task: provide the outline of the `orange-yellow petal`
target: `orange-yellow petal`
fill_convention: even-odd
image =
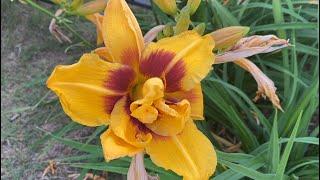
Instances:
[[[128,143],[136,147],[143,147],[148,143],[149,143],[152,138],[152,136],[142,123],[130,116],[129,103],[127,97],[123,97],[116,103],[110,117],[110,126],[114,133],[119,137]]]
[[[101,59],[111,62],[113,62],[113,61],[112,57],[110,53],[106,47],[102,47],[98,48],[94,50],[94,53],[98,54]]]
[[[141,52],[144,47],[144,43],[142,33],[140,29],[139,25],[136,19],[130,9],[125,0],[109,0],[108,4],[105,10],[104,15],[102,27],[103,27],[103,37],[105,46],[107,47],[113,58],[114,62],[118,62],[129,65],[133,66],[137,66],[141,53]]]
[[[146,151],[150,156],[151,160],[157,165],[166,169],[170,169],[187,180],[202,180],[209,179],[210,176],[212,176],[216,168],[217,163],[217,159],[215,151],[213,146],[206,136],[201,133],[197,128],[191,120],[186,123],[184,130],[178,135],[170,137],[158,136],[154,135],[152,140],[146,147]]]
[[[103,153],[106,160],[108,161],[122,157],[127,156],[133,156],[138,153],[143,151],[143,148],[138,148],[127,143],[123,140],[114,134],[111,129],[109,129],[103,133],[100,137],[103,150]]]
[[[191,118],[195,120],[202,120],[204,119],[203,112],[204,114],[203,97],[201,86],[201,84],[197,84],[194,88],[188,91],[179,91],[172,93],[166,93],[166,94],[165,98],[170,101],[174,102],[178,102],[184,99],[188,100],[190,102],[191,110]]]
[[[101,45],[103,43],[102,30],[102,26],[103,16],[99,13],[93,13],[95,14],[86,15],[85,17],[94,24],[96,25],[96,29],[97,41],[97,45]]]
[[[156,120],[158,116],[158,112],[157,109],[150,105],[141,105],[141,106],[136,108],[131,114],[131,116],[135,117],[135,118],[139,119],[140,122],[145,123],[151,123]]]
[[[57,66],[47,81],[47,86],[58,95],[63,108],[66,114],[70,116],[75,121],[81,124],[89,126],[97,126],[108,123],[109,116],[114,105],[123,95],[127,93],[127,89],[132,82],[134,77],[134,71],[127,66],[114,63],[109,63],[100,59],[98,55],[94,54],[85,54],[80,58],[79,62],[72,65],[61,65]],[[113,77],[119,77],[119,76],[123,77],[121,83]]]
[[[174,113],[170,113],[172,112],[167,113],[168,109],[167,108],[161,109],[159,109],[160,112],[158,117],[157,120],[149,124],[145,124],[146,126],[147,127],[155,133],[162,136],[172,136],[176,135],[181,132],[184,128],[187,120],[189,120],[190,116],[190,105],[188,101],[186,100],[182,100],[181,102],[171,105],[169,105],[170,110],[172,110],[176,112]]]
[[[165,80],[166,92],[173,92],[183,90],[187,91],[192,89],[197,84],[205,77],[211,68],[211,66],[214,62],[214,55],[212,51],[214,44],[212,37],[208,36],[203,37],[194,31],[187,31],[176,36],[162,39],[156,43],[149,43],[144,52],[140,64],[140,71],[143,75],[151,77],[157,77],[162,76]]]

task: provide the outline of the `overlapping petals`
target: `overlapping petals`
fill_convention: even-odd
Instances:
[[[75,121],[81,124],[89,126],[97,126],[110,123],[108,121],[114,105],[122,96],[126,94],[129,89],[129,87],[134,80],[135,75],[132,69],[128,66],[115,63],[110,63],[100,59],[98,55],[92,54],[84,54],[78,63],[71,65],[63,65],[57,66],[47,81],[47,86],[58,95],[64,111]],[[132,75],[120,82],[111,77],[123,77],[123,73]]]
[[[214,55],[212,51],[214,47],[214,42],[211,36],[201,36],[194,31],[187,31],[173,37],[163,39],[155,43],[151,42],[145,46],[140,28],[133,14],[124,0],[109,0],[103,17],[95,17],[96,22],[102,24],[101,32],[105,47],[101,47],[88,54],[83,55],[78,63],[65,66],[57,66],[47,82],[48,87],[54,91],[59,97],[64,111],[75,121],[81,124],[90,126],[109,125],[109,129],[100,136],[104,154],[106,161],[126,156],[133,156],[138,153],[146,151],[157,165],[172,170],[186,179],[207,179],[214,173],[216,165],[216,155],[212,144],[195,126],[192,119],[203,119],[203,99],[200,82],[208,73],[214,61]]]
[[[180,134],[173,136],[163,137],[165,136],[154,136],[151,142],[147,145],[146,150],[147,154],[149,154],[152,161],[157,165],[173,171],[182,176],[187,180],[201,180],[208,179],[212,175],[215,170],[217,162],[216,154],[212,145],[210,141],[199,131],[190,119],[186,124],[184,129]]]
[[[128,6],[125,1],[121,0],[110,0],[105,10],[104,15],[102,26],[103,30],[102,35],[103,33],[104,44],[111,54],[114,61],[120,63],[129,65],[133,67],[136,67],[140,58],[142,49],[144,48],[144,43],[142,33],[139,27],[139,25],[133,14]]]
[[[149,78],[144,84],[142,89],[142,93],[143,97],[135,101],[130,105],[131,115],[136,118],[155,134],[163,136],[168,136],[175,135],[181,132],[190,116],[190,103],[185,99],[175,103],[168,101],[164,100],[164,84],[160,78]]]
[[[111,129],[108,129],[107,131],[103,133],[100,137],[101,139],[101,143],[103,147],[111,147],[109,148],[104,148],[104,156],[107,161],[114,159],[115,159],[126,156],[133,156],[138,153],[143,151],[143,148],[139,148],[131,145],[119,137],[115,135]]]
[[[203,96],[200,82],[199,84],[196,84],[191,90],[187,91],[178,91],[171,93],[166,93],[166,99],[167,99],[172,102],[177,102],[182,100],[185,99],[190,103],[191,110],[190,115],[192,119],[197,120],[203,120],[204,118],[203,113],[204,109],[203,102]]]
[[[156,43],[151,43],[144,49],[143,56],[140,62],[140,72],[147,77],[160,77],[164,78],[166,86],[166,92],[173,92],[181,90],[189,91],[206,76],[211,68],[211,66],[214,62],[214,57],[212,50],[214,47],[214,42],[211,36],[207,36],[203,37],[194,31],[187,31],[176,36],[162,39]]]
[[[144,126],[144,125],[132,117],[130,115],[129,110],[129,106],[128,101],[126,97],[123,97],[122,99],[117,102],[111,114],[110,123],[110,127],[115,134],[130,144],[137,147],[143,147],[151,140],[152,136],[149,132]]]

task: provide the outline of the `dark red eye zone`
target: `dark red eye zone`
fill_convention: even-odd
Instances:
[[[121,93],[127,92],[129,87],[133,81],[135,77],[135,73],[133,69],[131,67],[124,65],[121,68],[114,70],[110,72],[106,81],[105,82],[105,87],[116,92]]]
[[[163,50],[156,50],[158,51],[151,52],[149,56],[144,59],[141,60],[140,67],[140,72],[144,75],[148,77],[161,77],[161,76],[167,67],[168,65],[174,57],[175,54],[172,52],[167,51]]]

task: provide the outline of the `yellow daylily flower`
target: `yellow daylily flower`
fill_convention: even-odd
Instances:
[[[189,31],[183,32],[176,36],[162,39],[155,43],[151,42],[145,43],[138,23],[125,0],[109,0],[102,18],[101,27],[102,38],[106,47],[101,47],[90,53],[84,54],[77,63],[70,65],[61,65],[57,66],[47,81],[47,86],[58,95],[64,111],[72,120],[87,126],[109,125],[109,129],[100,136],[104,155],[107,161],[126,156],[134,156],[139,153],[146,152],[155,164],[164,168],[172,170],[185,179],[196,180],[208,179],[214,173],[217,163],[217,157],[213,146],[207,138],[194,124],[193,119],[203,120],[203,97],[200,82],[208,73],[215,59],[213,54],[214,42],[212,36],[200,36],[196,31]]]

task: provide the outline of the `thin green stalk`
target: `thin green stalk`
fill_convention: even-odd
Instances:
[[[62,24],[70,31],[77,37],[83,41],[84,43],[90,47],[94,47],[94,45],[93,45],[88,41],[84,38],[77,32],[71,27],[66,22],[62,21]]]
[[[34,8],[41,11],[42,12],[50,16],[51,17],[57,19],[55,20],[59,20],[59,18],[57,17],[52,13],[46,9],[42,7],[36,3],[35,3],[31,0],[25,0],[25,2],[26,2],[32,6]]]
[[[292,43],[294,46],[292,48],[291,55],[292,61],[292,65],[291,69],[293,70],[293,73],[295,76],[294,80],[293,78],[292,91],[289,100],[287,104],[287,107],[289,107],[293,101],[297,91],[297,77],[299,76],[298,67],[297,57],[296,50],[296,33],[294,29],[293,28],[291,35]],[[289,8],[293,13],[294,11],[293,6],[291,0],[286,0]],[[296,22],[295,18],[291,17],[291,21],[294,22]]]
[[[273,9],[274,20],[276,24],[285,22],[284,19],[282,10],[281,1],[277,0],[274,0],[272,1]],[[290,79],[285,73],[284,76],[284,97],[288,97],[288,96],[290,93]],[[285,69],[289,70],[289,58],[288,51],[289,50],[285,49],[282,51],[283,57],[283,65]],[[278,36],[282,39],[287,39],[286,31],[284,29],[280,29],[276,32],[278,32]]]

